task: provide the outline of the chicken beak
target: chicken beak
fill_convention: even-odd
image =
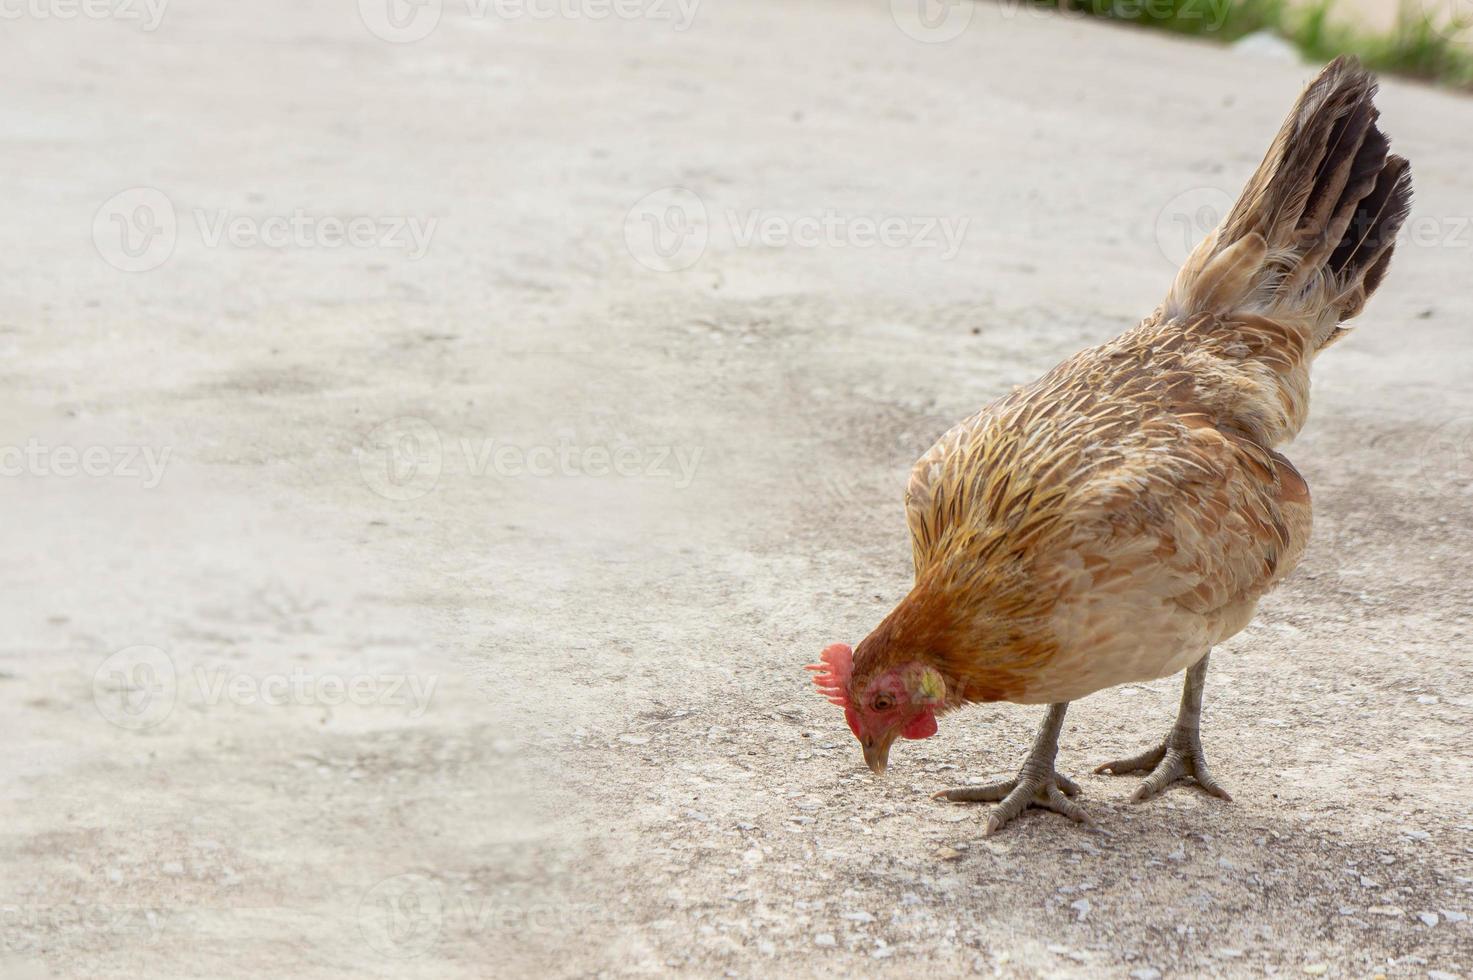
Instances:
[[[888,753],[893,740],[893,736],[882,736],[878,738],[870,736],[863,739],[863,751],[866,764],[877,775],[883,775],[886,771],[888,760]]]

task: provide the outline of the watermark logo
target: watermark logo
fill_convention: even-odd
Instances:
[[[444,924],[445,904],[444,895],[439,882],[429,876],[410,872],[379,881],[365,894],[359,904],[357,917],[360,933],[373,950],[383,956],[394,958],[410,958],[423,954],[438,941]]]
[[[228,668],[197,667],[182,676],[170,655],[155,647],[142,645],[123,649],[109,656],[94,674],[93,695],[99,713],[110,723],[135,732],[155,727],[167,719],[181,699],[198,708],[214,708],[224,704],[248,707],[339,707],[348,705],[401,711],[407,718],[418,719],[427,711],[439,682],[438,676],[383,669],[314,672],[298,667],[282,672],[251,674]]]
[[[25,445],[0,446],[0,477],[18,477],[22,476],[70,478],[79,476],[139,480],[144,489],[154,489],[162,481],[173,447],[131,446],[93,446],[49,445],[32,436]]]
[[[402,44],[412,43],[428,37],[438,26],[443,12],[443,0],[358,0],[359,17],[370,32],[380,39],[391,43]]]
[[[595,925],[610,921],[609,911],[599,903],[551,899],[527,900],[530,896],[516,897],[503,892],[493,897],[446,887],[437,876],[412,871],[381,880],[365,893],[356,911],[360,934],[374,951],[387,958],[406,959],[425,954],[447,933],[476,939],[490,949],[502,949],[508,940],[536,935],[561,939],[582,934]]]
[[[891,16],[898,28],[911,39],[925,43],[945,43],[962,35],[970,24],[974,13],[975,0],[890,0]]]
[[[629,210],[624,223],[624,239],[629,252],[642,265],[658,272],[672,272],[690,268],[703,256],[709,239],[708,215],[703,200],[687,188],[672,186],[655,191],[642,198]]]
[[[1422,248],[1473,248],[1473,217],[1465,215],[1438,216],[1432,215],[1416,215],[1408,218],[1397,234],[1398,245],[1403,243]]]
[[[713,226],[704,199],[686,188],[668,187],[645,196],[625,216],[624,237],[629,252],[642,266],[660,272],[687,270],[702,258],[715,235],[732,248],[881,249],[932,251],[944,262],[955,258],[963,244],[971,221],[968,217],[881,215],[847,212],[829,208],[799,213],[753,208],[724,210]]]
[[[412,216],[318,214],[301,207],[279,214],[244,214],[228,208],[195,208],[182,225],[171,199],[157,188],[139,187],[124,191],[107,200],[94,216],[92,236],[99,255],[111,266],[126,272],[144,272],[159,268],[172,257],[181,233],[192,230],[204,248],[295,250],[335,250],[345,248],[404,252],[408,261],[418,261],[427,253],[439,220]]]
[[[1423,445],[1420,454],[1422,475],[1430,482],[1441,487],[1467,490],[1473,487],[1473,417],[1465,416],[1446,422],[1433,431]]]
[[[208,248],[217,248],[223,243],[239,249],[263,247],[278,250],[337,249],[347,247],[366,250],[403,251],[409,261],[417,261],[425,256],[438,223],[436,218],[423,219],[410,216],[318,215],[299,208],[288,214],[262,216],[236,213],[228,209],[196,209],[192,212],[202,243]]]
[[[196,666],[192,673],[200,705],[214,707],[226,702],[242,706],[340,707],[346,705],[363,707],[404,709],[406,716],[417,720],[425,714],[438,683],[438,676],[398,672],[312,673],[297,667],[288,672],[253,675],[220,668],[210,670]]]
[[[879,248],[892,249],[935,250],[942,262],[955,258],[964,241],[970,222],[968,217],[956,219],[948,217],[850,214],[831,209],[825,209],[811,214],[791,215],[753,209],[743,212],[725,211],[727,228],[736,247],[863,249]]]
[[[54,946],[58,935],[85,936],[114,943],[126,941],[131,944],[155,945],[173,913],[169,909],[103,904],[29,905],[21,904],[0,904],[0,950],[16,953],[31,953],[48,944]],[[37,972],[37,977],[50,975]]]
[[[564,432],[551,442],[530,442],[488,437],[462,437],[447,443],[432,424],[418,417],[400,417],[375,427],[358,452],[359,470],[368,488],[391,500],[409,501],[434,491],[447,464],[469,477],[508,480],[559,478],[622,478],[672,482],[677,489],[685,490],[693,483],[704,455],[704,447],[669,444],[650,445],[615,433],[605,439],[583,440],[574,432]]]
[[[172,256],[177,240],[177,221],[172,203],[163,192],[151,187],[136,187],[118,193],[104,203],[95,214],[92,229],[93,242],[99,254],[107,263],[124,272],[145,272],[158,268]]]
[[[669,23],[676,32],[686,31],[693,22],[700,0],[454,0],[459,12],[474,20],[495,20],[503,22],[566,20],[573,21],[640,20]],[[406,44],[423,40],[438,28],[444,12],[445,0],[358,0],[360,18],[371,34],[390,43]]]
[[[387,499],[402,502],[416,499],[430,493],[438,483],[443,465],[443,451],[439,433],[433,425],[422,418],[406,416],[384,422],[372,430],[357,453],[360,473],[366,485],[374,492]]]
[[[108,20],[137,23],[142,31],[150,33],[158,29],[166,12],[169,0],[0,0],[0,20],[72,21],[82,19],[95,21]]]
[[[522,445],[484,438],[458,440],[466,471],[472,476],[481,477],[490,474],[503,479],[566,477],[615,477],[673,481],[678,489],[687,489],[694,479],[705,447],[664,446],[645,446],[630,442],[584,445],[571,441],[562,441],[557,444]]]
[[[1180,267],[1204,238],[1213,232],[1235,203],[1233,196],[1220,188],[1203,186],[1190,189],[1179,194],[1170,200],[1157,215],[1154,229],[1156,242],[1162,254],[1173,267]]]
[[[144,644],[119,650],[104,660],[94,673],[93,686],[94,702],[100,714],[112,724],[128,730],[139,731],[154,727],[165,721],[173,711],[178,695],[177,673],[172,659],[161,649]]]
[[[1418,18],[1434,32],[1450,39],[1465,42],[1473,41],[1473,0],[1409,0],[1411,15]]]
[[[1237,197],[1220,187],[1203,186],[1190,189],[1173,197],[1157,215],[1154,230],[1155,238],[1162,255],[1174,267],[1180,267],[1200,242],[1215,230],[1233,207]],[[1420,214],[1411,216],[1397,230],[1396,245],[1405,248],[1473,248],[1473,216]],[[1346,234],[1374,246],[1368,237],[1375,215],[1358,213],[1346,228]]]

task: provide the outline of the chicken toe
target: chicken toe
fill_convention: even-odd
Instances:
[[[1092,824],[1087,813],[1069,798],[1079,794],[1080,786],[1054,769],[1058,737],[1061,730],[1067,703],[1052,704],[1027,760],[1016,778],[982,786],[951,789],[936,793],[934,798],[960,803],[971,802],[995,802],[999,804],[990,814],[984,832],[985,836],[995,833],[1030,806],[1051,810],[1083,824]]]
[[[1107,763],[1097,768],[1096,773],[1115,775],[1126,775],[1143,771],[1149,773],[1130,797],[1131,802],[1141,802],[1158,794],[1176,781],[1193,778],[1201,788],[1213,796],[1230,801],[1232,797],[1213,777],[1207,767],[1200,743],[1193,746],[1177,746],[1169,743],[1128,759]]]
[[[1200,738],[1200,713],[1208,659],[1206,655],[1187,672],[1178,719],[1171,733],[1162,745],[1127,758],[1106,763],[1093,770],[1098,774],[1125,775],[1140,772],[1149,773],[1131,796],[1131,802],[1141,802],[1154,796],[1178,780],[1193,778],[1201,788],[1211,795],[1226,800],[1231,800],[1229,793],[1217,782],[1208,769]]]

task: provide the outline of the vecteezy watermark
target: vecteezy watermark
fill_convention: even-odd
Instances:
[[[705,447],[643,446],[632,443],[582,445],[570,442],[526,446],[499,442],[492,438],[458,440],[467,473],[477,477],[493,474],[502,479],[562,477],[615,477],[672,480],[677,488],[686,489],[692,483]]]
[[[891,15],[897,27],[910,38],[925,43],[943,43],[959,37],[967,28],[971,22],[976,4],[974,0],[890,0]]]
[[[1162,254],[1173,267],[1181,266],[1205,237],[1214,231],[1233,206],[1235,197],[1218,187],[1203,186],[1189,189],[1173,197],[1158,213],[1155,224],[1155,239]]]
[[[383,956],[409,958],[422,954],[438,941],[444,926],[445,896],[439,882],[433,878],[418,873],[408,873],[381,880],[360,899],[357,918],[360,932],[370,947]]]
[[[951,260],[960,251],[971,221],[966,217],[855,214],[827,208],[799,214],[752,208],[726,210],[713,230],[734,248],[908,249],[934,251],[942,262]],[[677,271],[691,267],[704,255],[713,233],[705,202],[696,193],[681,187],[668,187],[641,198],[624,217],[624,236],[627,249],[640,264],[659,272]]]
[[[411,43],[425,39],[437,29],[448,6],[452,5],[474,20],[498,20],[503,22],[562,20],[594,21],[617,20],[640,20],[669,23],[674,31],[686,31],[694,19],[700,0],[358,0],[359,16],[366,28],[377,38],[393,43]]]
[[[159,28],[170,0],[0,0],[0,20],[15,21],[25,19],[40,21],[109,20],[138,23],[143,32],[153,32]]]
[[[1440,488],[1454,488],[1465,491],[1473,489],[1473,417],[1464,416],[1446,422],[1433,431],[1423,445],[1420,454],[1422,476],[1429,482]]]
[[[333,249],[347,247],[362,249],[404,250],[409,261],[418,261],[426,252],[438,223],[436,218],[422,219],[410,216],[350,216],[316,215],[299,208],[287,215],[258,216],[236,213],[228,209],[213,210],[195,209],[193,213],[205,247],[216,248],[223,241],[235,248],[310,249]]]
[[[1020,15],[1041,18],[1104,16],[1120,20],[1190,22],[1201,23],[1201,32],[1210,33],[1221,28],[1229,12],[1232,0],[1059,0],[1045,4],[1034,0],[999,0],[990,15],[1009,21]],[[944,43],[960,37],[972,23],[977,0],[890,0],[891,16],[897,27],[908,37],[924,43]]]
[[[874,248],[938,250],[938,256],[943,262],[953,259],[960,249],[970,224],[970,218],[851,215],[827,209],[812,214],[790,215],[753,210],[744,212],[726,211],[725,215],[736,247],[746,248],[754,245],[776,248],[791,246],[803,248]]]
[[[1403,17],[1410,16],[1419,19],[1437,33],[1454,40],[1466,42],[1473,39],[1473,0],[1407,0],[1408,7],[1404,8]]]
[[[120,650],[107,657],[94,673],[93,684],[94,705],[106,720],[121,728],[137,731],[157,726],[167,719],[172,712],[178,696],[177,674],[172,659],[161,649],[144,644]]]
[[[1155,224],[1155,238],[1162,254],[1173,267],[1179,267],[1201,241],[1214,231],[1233,207],[1236,197],[1221,187],[1202,186],[1189,189],[1175,196],[1158,213]],[[1424,214],[1409,217],[1398,230],[1396,241],[1398,246],[1424,248],[1473,248],[1473,217],[1462,215],[1441,216]],[[1346,234],[1363,236],[1366,230],[1364,216],[1357,216],[1347,228]]]
[[[397,672],[313,673],[299,667],[286,671],[254,675],[224,668],[208,669],[196,666],[191,673],[198,696],[196,704],[212,707],[225,703],[241,706],[341,707],[346,705],[403,709],[405,716],[416,720],[423,716],[438,684],[439,676]]]
[[[364,249],[404,252],[410,262],[425,256],[439,221],[435,218],[382,215],[322,215],[300,207],[281,214],[246,214],[227,208],[195,208],[183,228],[193,228],[202,247],[214,249],[226,246],[237,249],[309,250]],[[105,201],[94,216],[92,234],[97,253],[112,266],[126,272],[141,272],[159,268],[173,255],[182,227],[170,198],[157,188],[141,187],[125,190]]]
[[[703,446],[649,445],[625,439],[586,443],[570,437],[542,443],[526,443],[489,437],[461,438],[452,445],[451,461],[459,462],[460,471],[473,478],[521,479],[564,478],[623,478],[672,481],[679,490],[692,484],[705,450]],[[427,495],[437,486],[446,464],[446,448],[436,427],[420,417],[400,417],[374,427],[357,451],[360,474],[370,490],[390,500],[407,501]]]
[[[32,436],[25,445],[0,446],[0,477],[16,477],[25,476],[70,478],[80,476],[95,478],[112,477],[141,481],[143,489],[152,489],[158,486],[164,475],[173,447],[131,446],[93,446],[49,445]]]
[[[114,653],[100,665],[94,675],[94,702],[102,716],[115,725],[135,732],[154,727],[168,718],[182,696],[193,707],[205,709],[227,704],[246,707],[335,707],[348,706],[394,709],[415,720],[424,715],[438,685],[438,675],[392,670],[310,671],[301,667],[255,674],[232,668],[196,666],[181,678],[172,658],[160,648],[136,645]]]
[[[1408,218],[1398,233],[1397,242],[1425,248],[1473,248],[1473,216],[1450,216],[1416,215]]]
[[[137,187],[120,192],[104,202],[94,215],[92,234],[94,245],[103,259],[124,272],[143,272],[158,268],[171,258],[176,244],[178,231],[176,216],[172,203],[162,191],[148,187]]]
[[[630,254],[642,265],[659,272],[678,271],[692,267],[704,254],[710,234],[708,217],[704,202],[697,194],[683,187],[673,186],[654,191],[637,201],[626,214],[624,226],[624,239]]]
[[[1107,17],[1111,19],[1143,22],[1168,21],[1178,26],[1190,23],[1201,26],[1197,29],[1202,33],[1213,33],[1220,29],[1226,21],[1234,0],[1057,0],[1057,4],[1042,4],[1029,0],[1005,0],[1004,17],[1011,17],[1019,8],[1028,9],[1035,13],[1052,10],[1063,16],[1083,17]]]
[[[438,483],[443,466],[443,451],[439,433],[432,424],[421,418],[406,416],[387,421],[377,426],[369,433],[356,453],[361,476],[368,488],[389,500],[407,501],[419,498],[432,491]]]
[[[384,879],[364,893],[357,910],[358,929],[370,948],[386,958],[409,959],[427,952],[448,932],[477,939],[495,941],[499,946],[507,937],[535,935],[562,937],[574,935],[609,917],[603,906],[590,902],[531,901],[527,902],[490,898],[445,887],[437,877],[413,871]]]
[[[12,953],[30,953],[43,944],[54,944],[59,935],[83,935],[152,945],[157,942],[171,915],[171,911],[161,907],[143,907],[103,903],[51,905],[19,904],[0,904],[0,950]]]

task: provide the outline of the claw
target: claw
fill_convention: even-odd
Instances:
[[[1103,764],[1095,769],[1096,773],[1120,776],[1142,771],[1149,773],[1131,795],[1130,802],[1139,803],[1156,796],[1177,781],[1193,778],[1207,794],[1231,802],[1231,796],[1210,773],[1199,741],[1192,739],[1178,739],[1175,735],[1168,743],[1126,759]],[[1175,742],[1186,742],[1182,746]]]
[[[1079,785],[1055,772],[1044,776],[1022,775],[1015,779],[974,787],[964,787],[938,792],[932,798],[956,803],[979,802],[990,802],[999,804],[991,813],[984,828],[984,835],[990,836],[1012,821],[1030,806],[1053,811],[1082,824],[1093,826],[1093,822],[1085,810],[1069,798],[1080,793]]]
[[[956,803],[979,802],[1000,802],[1016,785],[1016,779],[974,787],[964,787],[944,790],[934,794],[932,798]]]
[[[932,797],[953,802],[994,802],[998,804],[989,815],[983,835],[992,835],[1031,806],[1054,811],[1086,825],[1092,825],[1092,821],[1082,808],[1068,798],[1080,794],[1080,788],[1071,780],[1057,773],[1054,766],[1058,748],[1057,744],[1068,703],[1060,702],[1051,705],[1028,757],[1017,777],[1011,780],[975,787],[965,787],[942,791]]]
[[[1130,798],[1131,802],[1141,802],[1154,796],[1178,780],[1194,777],[1199,786],[1210,795],[1230,801],[1231,797],[1209,772],[1200,739],[1201,701],[1209,657],[1205,655],[1187,671],[1176,726],[1163,744],[1128,758],[1103,764],[1093,771],[1098,774],[1123,775],[1140,771],[1149,772]]]
[[[1096,774],[1125,775],[1136,772],[1148,772],[1155,768],[1165,754],[1166,749],[1164,745],[1143,752],[1125,759],[1108,762],[1097,767],[1092,771]]]

